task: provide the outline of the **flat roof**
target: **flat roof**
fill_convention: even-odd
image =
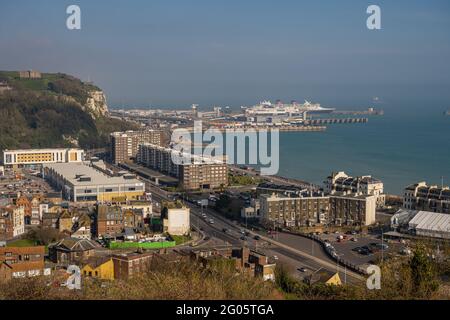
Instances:
[[[46,152],[61,151],[72,150],[83,151],[82,149],[78,148],[45,148],[43,149],[14,149],[12,150],[6,149],[2,152]]]
[[[143,185],[144,183],[135,178],[131,179],[125,179],[122,175],[121,177],[115,176],[109,176],[102,172],[88,165],[88,164],[84,162],[82,163],[63,163],[45,164],[43,168],[48,168],[54,170],[58,174],[62,176],[69,182],[75,186],[109,185],[116,185],[121,184],[125,185],[136,184]],[[91,178],[91,181],[80,181],[78,177],[87,177]]]

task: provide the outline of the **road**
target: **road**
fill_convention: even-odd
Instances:
[[[359,284],[365,279],[362,276],[354,272],[345,269],[328,256],[320,245],[312,240],[298,236],[284,233],[280,233],[274,238],[270,238],[266,235],[262,233],[258,234],[262,240],[254,240],[256,233],[243,227],[232,221],[225,218],[211,208],[202,208],[186,201],[186,205],[191,209],[191,222],[192,226],[207,236],[208,240],[201,241],[196,248],[220,246],[229,245],[239,247],[245,245],[266,254],[271,262],[280,262],[289,266],[295,276],[299,278],[321,269],[331,272],[339,272],[342,280],[348,283]],[[170,193],[161,189],[151,180],[140,177],[141,181],[145,182],[146,186],[146,191],[151,193],[153,202],[160,202],[170,200]],[[245,240],[241,239],[243,235],[241,231],[246,231],[251,235],[245,237]],[[297,269],[306,268],[306,272],[302,273]],[[214,223],[208,223],[212,217]],[[202,213],[206,214],[206,220],[202,215]]]
[[[272,183],[273,183],[285,185],[287,184],[296,186],[302,188],[311,188],[315,190],[317,190],[321,188],[318,186],[305,181],[303,181],[296,179],[288,178],[277,176],[262,176],[260,177]],[[244,169],[238,166],[230,166],[231,170],[232,170],[238,173],[248,175],[255,177],[260,176],[259,171],[248,169]]]
[[[342,281],[355,284],[360,283],[364,278],[358,274],[345,269],[341,266],[337,265],[335,261],[328,257],[319,244],[309,239],[298,236],[283,233],[279,233],[274,239],[266,237],[263,233],[260,233],[261,240],[254,240],[255,233],[221,216],[216,212],[210,208],[201,208],[193,204],[186,202],[186,204],[191,210],[191,223],[194,228],[200,229],[210,239],[199,244],[196,248],[230,245],[235,247],[246,246],[266,254],[271,262],[281,262],[289,266],[294,275],[299,278],[317,270],[322,269],[332,272],[338,271],[341,277]],[[152,192],[153,201],[159,202],[163,200],[168,200],[167,196],[164,191],[150,184],[147,191]],[[242,231],[246,231],[251,234],[243,240],[240,238],[243,236]],[[305,267],[307,271],[303,273],[297,270]],[[207,221],[212,218],[215,223],[212,224]],[[206,214],[206,220],[202,215],[202,213]]]

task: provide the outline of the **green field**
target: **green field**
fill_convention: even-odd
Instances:
[[[113,241],[109,243],[109,248],[112,249],[128,249],[132,248],[153,249],[157,249],[174,247],[176,245],[176,241],[155,242],[140,243],[136,242],[117,242]]]
[[[15,240],[11,242],[7,243],[7,247],[26,247],[35,246],[37,245],[35,241],[26,239],[22,239],[18,240]]]

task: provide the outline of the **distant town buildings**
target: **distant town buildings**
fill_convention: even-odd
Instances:
[[[414,210],[430,211],[433,212],[450,214],[450,188],[448,187],[428,186],[426,182],[418,182],[420,183],[413,184],[405,188],[403,198],[403,206],[405,209]]]
[[[350,225],[366,226],[375,223],[376,201],[376,196],[352,195],[339,196],[335,195],[327,196],[316,194],[305,193],[299,196],[293,197],[284,197],[274,193],[272,194],[262,194],[260,197],[260,213],[263,220],[268,223],[273,223],[278,226],[291,227],[301,227],[314,226],[319,224]]]
[[[103,202],[123,198],[127,200],[136,200],[143,196],[145,192],[144,183],[136,179],[134,175],[127,174],[122,176],[111,176],[104,172],[99,170],[86,161],[82,163],[66,163],[48,164],[44,165],[44,176],[54,188],[61,191],[65,199],[75,202],[81,202],[98,201]]]
[[[78,163],[84,161],[84,151],[80,149],[70,148],[63,149],[31,149],[9,150],[3,150],[3,162],[5,166],[12,166],[35,165],[39,164],[62,163]]]
[[[20,79],[41,79],[42,77],[41,73],[38,71],[33,70],[29,70],[27,71],[19,71],[19,75]]]
[[[139,144],[150,143],[156,145],[162,145],[162,132],[158,130],[143,130],[141,131],[137,131],[115,132],[110,135],[111,145],[111,158],[113,163],[117,164],[121,163],[125,163],[129,161],[133,158],[136,158]]]
[[[186,235],[190,233],[190,209],[184,205],[180,202],[169,202],[164,204],[164,207],[162,211],[161,217],[163,220],[163,230],[171,235]]]
[[[325,192],[328,194],[358,194],[372,196],[372,195],[376,197],[376,203],[378,208],[384,207],[385,203],[385,199],[384,188],[383,182],[370,176],[366,176],[354,177],[349,176],[344,172],[334,172],[324,181],[325,187]]]
[[[137,162],[148,167],[175,177],[179,178],[180,187],[187,190],[206,189],[223,187],[228,184],[228,171],[226,163],[223,161],[190,155],[186,154],[186,158],[191,160],[183,164],[175,164],[172,159],[172,154],[177,152],[175,150],[151,144],[141,144],[138,151]]]

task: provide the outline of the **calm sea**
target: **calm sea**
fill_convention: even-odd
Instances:
[[[369,116],[369,122],[364,124],[343,124],[329,125],[326,132],[286,132],[280,134],[280,175],[297,178],[318,184],[322,184],[324,179],[333,171],[344,171],[350,175],[365,175],[369,174],[380,179],[384,182],[386,192],[393,194],[402,194],[403,188],[412,183],[423,181],[440,185],[442,176],[446,185],[450,185],[450,116],[444,116],[442,111],[423,108],[407,109],[408,108],[396,109],[385,110],[385,116]]]

